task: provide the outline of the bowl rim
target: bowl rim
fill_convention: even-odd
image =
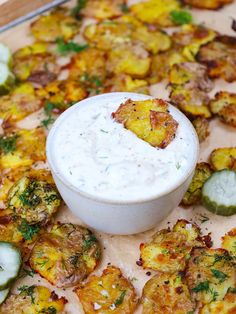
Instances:
[[[178,113],[187,123],[189,127],[192,131],[194,143],[194,147],[191,147],[196,151],[194,155],[195,157],[191,162],[191,166],[182,178],[173,186],[168,189],[164,190],[163,192],[153,196],[135,200],[113,200],[103,197],[96,196],[81,190],[72,184],[62,175],[56,167],[53,162],[53,158],[52,145],[54,135],[57,129],[64,119],[68,116],[82,104],[84,105],[94,99],[96,100],[100,98],[122,97],[127,99],[132,98],[143,98],[143,100],[148,99],[153,99],[158,98],[152,96],[143,94],[126,92],[113,92],[111,93],[105,93],[87,98],[80,101],[75,104],[71,107],[64,111],[57,119],[53,124],[51,128],[47,137],[46,144],[46,150],[47,162],[52,173],[55,176],[68,188],[79,194],[83,197],[85,197],[93,201],[104,203],[112,205],[123,205],[140,204],[152,201],[157,199],[174,191],[186,181],[187,179],[193,172],[197,163],[199,155],[199,143],[197,134],[189,119],[178,109],[167,101],[169,105],[175,110],[179,112]]]

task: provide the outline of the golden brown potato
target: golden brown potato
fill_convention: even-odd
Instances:
[[[63,297],[58,297],[56,293],[43,286],[34,286],[36,285],[29,286],[23,285],[17,289],[21,292],[18,294],[11,294],[3,304],[0,308],[0,313],[3,314],[9,313],[20,314],[24,313],[37,314],[41,313],[50,314],[65,314],[64,310],[67,300]]]
[[[191,254],[191,258],[189,259],[186,271],[186,280],[192,296],[192,299],[197,301],[200,306],[215,301],[222,300],[225,296],[229,288],[235,288],[236,278],[236,270],[235,265],[232,258],[226,250],[222,249],[194,248]]]
[[[94,18],[100,20],[113,18],[122,15],[122,14],[125,9],[129,10],[126,6],[126,2],[123,0],[88,0],[85,2],[85,6],[80,12],[80,14],[84,16]]]
[[[200,162],[202,163],[197,164],[194,175],[191,182],[189,187],[183,198],[181,202],[182,205],[187,206],[194,205],[199,203],[201,199],[201,193],[204,183],[212,173],[213,172],[209,164],[205,162]]]
[[[236,228],[234,228],[227,233],[227,234],[222,237],[222,248],[227,249],[225,250],[229,251],[230,255],[235,257],[236,259]]]
[[[130,314],[134,313],[138,300],[134,288],[130,282],[123,276],[119,268],[112,266],[108,266],[103,272],[101,276],[96,276],[94,275],[89,278],[88,282],[80,285],[76,290],[76,292],[82,304],[83,308],[85,314],[91,314],[95,313],[102,314],[106,313],[107,314],[119,314],[121,313],[126,314]]]
[[[213,41],[206,44],[201,47],[197,55],[197,60],[208,67],[208,75],[212,78],[224,78],[227,82],[231,82],[236,80],[236,73],[234,69],[234,65],[236,62],[236,37],[232,37],[224,35],[220,36],[217,36]]]
[[[143,268],[147,268],[160,271],[166,273],[173,273],[184,270],[192,248],[196,246],[199,247],[206,246],[201,235],[200,230],[198,226],[189,222],[185,220],[178,220],[174,226],[172,230],[166,229],[161,230],[156,233],[152,238],[151,242],[140,245],[140,252],[141,250],[140,258]]]
[[[54,55],[47,51],[47,45],[44,43],[36,43],[24,47],[16,51],[13,56],[13,71],[15,75],[18,79],[22,81],[27,80],[38,85],[45,85],[56,78],[59,72],[59,67],[56,63],[56,58]]]
[[[151,60],[147,52],[142,48],[138,46],[131,45],[121,45],[108,52],[107,71],[112,74],[121,74],[121,73],[129,75],[135,78],[144,78],[148,74],[150,66]]]
[[[125,103],[121,104],[117,110],[117,111],[112,114],[116,121],[120,123],[123,123],[124,127],[136,134],[140,138],[147,142],[154,147],[165,148],[173,139],[177,130],[178,124],[168,112],[168,103],[160,99],[155,99],[143,101],[133,101],[129,98]]]
[[[200,310],[199,314],[232,314],[236,313],[236,294],[234,293],[227,293],[223,300],[221,301],[216,301],[206,305],[201,309]]]
[[[142,299],[143,309],[143,314],[166,314],[175,313],[173,314],[193,313],[195,308],[194,304],[190,298],[190,294],[188,288],[182,279],[180,275],[174,274],[172,275],[160,273],[161,274],[156,275],[147,281],[143,289]]]
[[[14,169],[19,167],[30,166],[37,161],[46,161],[45,146],[46,139],[45,134],[42,128],[37,128],[29,130],[25,129],[14,129],[7,132],[0,138],[0,169]]]
[[[233,0],[184,0],[184,3],[190,5],[190,6],[202,9],[216,10],[219,9],[225,5],[233,2]]]
[[[226,148],[220,148],[213,150],[210,156],[210,161],[211,165],[214,170],[231,169],[235,169],[236,171],[236,147],[228,147]]]
[[[61,203],[61,199],[54,185],[49,184],[47,181],[36,180],[25,176],[23,177],[13,185],[8,194],[8,204],[9,208],[13,211],[16,216],[26,221],[30,224],[34,224],[39,223],[44,224],[48,222],[51,217],[57,210]]]
[[[80,23],[75,18],[70,15],[68,10],[64,8],[58,8],[47,15],[40,16],[37,20],[31,23],[31,31],[36,40],[46,42],[55,42],[59,37],[64,39],[66,41],[73,37],[79,32],[80,28]]]
[[[51,283],[59,287],[66,287],[75,285],[88,276],[96,267],[101,257],[101,250],[98,242],[94,234],[93,234],[87,229],[81,226],[70,223],[56,223],[50,232],[43,234],[38,240],[33,248],[29,262],[31,267],[43,277],[47,279]]]
[[[172,11],[180,9],[180,2],[177,0],[158,0],[160,1],[152,0],[147,0],[149,1],[141,2],[137,3],[131,6],[130,9],[134,16],[143,22],[153,24],[160,25],[158,26],[165,27],[172,26],[174,25],[171,18],[170,14]]]
[[[105,83],[105,92],[133,92],[145,94],[149,94],[149,89],[147,81],[142,79],[134,79],[129,75],[122,74],[118,75],[114,75],[112,78],[108,78]]]
[[[218,115],[223,122],[230,125],[234,127],[236,127],[236,94],[234,93],[230,93],[226,91],[225,92],[221,91],[221,92],[216,93],[215,98],[211,100],[209,104],[211,112]]]
[[[54,110],[61,112],[65,110],[75,103],[87,97],[88,93],[81,83],[76,80],[57,80],[52,82],[51,82],[45,86],[46,87],[40,89],[37,91],[37,95],[42,99],[48,101],[53,104],[54,108]]]
[[[206,27],[202,25],[184,24],[178,31],[173,33],[172,38],[175,44],[180,45],[182,48],[182,53],[185,58],[189,61],[195,61],[195,57],[201,46],[213,40],[217,34],[214,30],[206,28]]]
[[[198,117],[192,121],[192,123],[195,129],[198,136],[199,140],[200,143],[204,141],[209,135],[210,134],[209,127],[209,121],[207,119],[200,117]]]
[[[22,119],[28,115],[40,109],[43,105],[41,100],[36,97],[35,89],[33,87],[30,83],[23,83],[15,88],[11,93],[0,98],[1,103],[0,110],[0,118],[4,120],[6,124],[12,124]]]

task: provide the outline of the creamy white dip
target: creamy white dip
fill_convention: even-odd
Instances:
[[[126,98],[118,96],[109,98],[99,98],[89,101],[89,99],[72,108],[61,116],[54,127],[54,138],[52,150],[53,154],[54,170],[73,187],[93,196],[111,201],[138,201],[157,196],[177,185],[180,180],[189,172],[193,162],[196,158],[196,135],[188,120],[173,107],[169,108],[172,115],[179,124],[175,139],[164,149],[155,148],[146,142],[140,139],[130,131],[124,128],[122,124],[115,122],[111,115]]]

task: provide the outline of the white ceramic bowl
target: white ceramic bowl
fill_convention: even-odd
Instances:
[[[153,98],[146,95],[131,93],[110,93],[88,98],[74,105],[63,113],[57,120],[50,131],[47,140],[47,149],[46,147],[48,162],[54,179],[58,189],[63,199],[72,212],[81,219],[84,223],[90,227],[103,232],[113,234],[132,234],[145,231],[155,226],[162,220],[167,217],[172,210],[179,204],[190,183],[198,158],[199,147],[198,138],[191,123],[182,113],[178,112],[186,120],[188,129],[193,135],[193,144],[191,148],[194,152],[194,156],[193,160],[189,161],[189,166],[187,170],[179,181],[174,187],[172,186],[163,193],[155,197],[144,199],[139,195],[135,201],[113,201],[91,195],[82,191],[74,186],[60,173],[55,164],[55,155],[52,148],[55,135],[62,122],[67,119],[72,112],[81,106],[85,106],[94,105],[97,101],[106,99],[110,101],[119,98],[121,103],[128,98],[135,100],[143,100]]]

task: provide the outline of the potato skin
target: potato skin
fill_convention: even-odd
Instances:
[[[161,273],[154,276],[149,280],[146,283],[143,289],[142,298],[143,310],[142,314],[171,314],[169,313],[178,314],[188,313],[194,311],[195,307],[194,302],[192,302],[190,298],[190,294],[187,285],[183,281],[180,275],[176,274],[170,275],[167,273]]]
[[[199,8],[202,9],[216,10],[221,8],[225,5],[233,2],[233,0],[183,0],[185,4],[190,5],[193,7]]]
[[[201,236],[200,230],[198,226],[189,222],[185,220],[178,220],[176,224],[174,225],[172,230],[168,229],[163,229],[159,231],[155,234],[150,242],[146,243],[141,243],[140,248],[140,259],[142,263],[143,268],[147,268],[155,270],[166,273],[173,273],[185,270],[186,263],[192,248],[196,246],[201,247],[205,246],[204,240]]]
[[[210,165],[209,164],[205,162],[200,162],[202,163],[197,164],[194,175],[191,182],[189,187],[183,198],[181,202],[181,205],[187,206],[194,205],[199,203],[201,199],[201,191],[204,183],[213,172]]]
[[[31,267],[43,277],[47,279],[51,283],[59,287],[68,287],[77,284],[91,273],[95,268],[100,260],[101,250],[98,242],[95,236],[88,229],[81,226],[70,223],[58,223],[53,226],[51,231],[42,235],[38,240],[33,248],[29,262]]]
[[[3,304],[0,308],[0,314],[12,313],[17,314],[25,313],[36,314],[41,313],[45,313],[49,314],[50,313],[65,314],[64,309],[65,305],[68,301],[63,297],[58,297],[56,293],[43,286],[26,286],[26,291],[22,291],[19,295],[11,294]],[[27,293],[27,289],[29,291],[33,291],[32,296]],[[49,312],[53,310],[54,308],[54,312]]]
[[[80,12],[81,15],[87,17],[98,19],[98,20],[111,19],[116,17],[122,15],[122,6],[125,5],[125,1],[123,0],[87,0],[85,4],[85,6]]]
[[[214,170],[231,169],[236,170],[236,147],[226,147],[224,148],[218,148],[212,151],[209,158],[211,166]]]
[[[108,266],[103,272],[101,276],[91,276],[87,282],[82,284],[76,289],[76,293],[78,296],[82,304],[83,308],[85,314],[91,314],[96,313],[105,314],[121,314],[133,314],[138,302],[138,300],[134,288],[130,282],[123,276],[120,269],[114,266]]]
[[[226,234],[222,237],[222,242],[221,247],[229,252],[232,257],[236,258],[236,228],[233,228]]]
[[[206,119],[201,117],[198,117],[192,121],[192,123],[195,129],[198,136],[199,140],[200,143],[204,141],[209,135],[210,134],[209,127],[209,120]]]
[[[220,314],[218,313],[225,314],[232,314],[236,313],[236,294],[234,293],[227,293],[223,300],[221,301],[216,301],[206,305],[202,308],[200,309],[199,314]]]
[[[226,250],[222,249],[194,248],[191,253],[191,257],[188,262],[186,270],[186,280],[192,296],[192,299],[198,302],[199,306],[215,301],[222,300],[225,296],[229,288],[235,288],[236,278],[236,270],[235,265],[233,259]]]

